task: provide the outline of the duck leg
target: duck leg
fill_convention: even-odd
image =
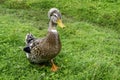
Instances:
[[[51,70],[55,72],[56,71],[58,70],[58,67],[54,64],[53,59],[51,59],[51,63],[52,65]]]

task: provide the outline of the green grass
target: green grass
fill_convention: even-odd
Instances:
[[[0,80],[119,80],[120,78],[120,35],[119,37],[120,29],[119,23],[120,21],[120,10],[119,5],[120,7],[120,3],[119,1],[111,0],[107,1],[107,0],[102,1],[92,0],[87,1],[81,0],[71,0],[67,1],[63,0],[59,1],[53,0],[18,0],[1,0],[0,5],[0,64]],[[50,68],[51,66],[52,65],[45,66],[47,67],[42,67],[35,65],[30,64],[26,58],[25,54],[22,50],[25,45],[24,40],[26,34],[30,32],[36,36],[37,37],[43,37],[46,35],[48,26],[47,12],[51,7],[55,7],[59,8],[63,15],[63,22],[65,23],[66,27],[65,29],[57,28],[61,38],[62,44],[62,49],[59,55],[55,58],[55,63],[61,68],[56,72],[51,72]]]

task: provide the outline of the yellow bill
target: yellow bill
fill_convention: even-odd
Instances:
[[[57,21],[58,25],[62,28],[64,28],[66,26],[62,23],[61,19],[58,19]]]

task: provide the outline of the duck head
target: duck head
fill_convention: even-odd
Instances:
[[[59,27],[64,28],[65,27],[63,23],[62,22],[62,17],[60,11],[56,8],[51,8],[48,12],[48,18],[50,19],[50,23],[51,21],[53,25],[57,25],[58,23]]]

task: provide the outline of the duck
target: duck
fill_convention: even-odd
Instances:
[[[52,71],[56,71],[58,70],[58,66],[56,65],[55,64],[53,60],[56,56],[60,53],[62,45],[61,46],[61,42],[58,31],[57,30],[57,25],[62,28],[64,28],[65,27],[63,23],[62,22],[62,16],[60,12],[57,8],[51,8],[48,12],[48,17],[49,21],[48,30],[46,36],[43,38],[37,38],[32,35],[34,34],[29,33],[26,35],[25,40],[26,46],[22,49],[25,51],[27,59],[28,59],[30,63],[37,63],[37,64],[46,62],[50,62],[52,65],[51,69]]]

